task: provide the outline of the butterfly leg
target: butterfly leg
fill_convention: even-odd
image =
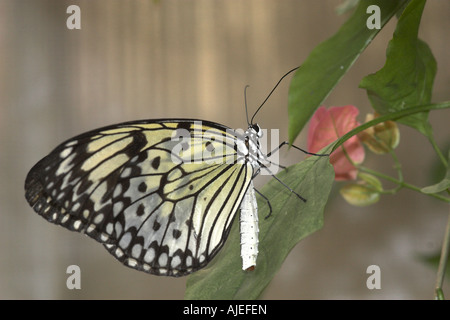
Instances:
[[[269,209],[269,214],[264,218],[267,219],[271,216],[272,212],[272,207],[270,203],[270,202],[266,196],[265,196],[259,191],[255,188],[254,189],[261,197],[265,199],[268,205]]]
[[[303,153],[315,156],[328,156],[331,154],[318,154],[310,152],[307,151],[301,148],[294,145],[290,145],[294,148],[298,150],[303,152]],[[285,141],[281,143],[281,144],[266,155],[266,158],[270,157],[272,154],[280,150],[283,146],[288,145],[289,145],[289,141]],[[283,169],[287,170],[287,167],[277,164],[274,163],[269,160],[265,159],[271,164],[274,164]]]
[[[275,163],[267,159],[265,159],[266,162],[272,165],[274,165],[284,170],[288,168],[287,167],[279,164],[277,163]]]
[[[271,172],[270,169],[265,166],[266,165],[261,164],[262,169],[263,168],[272,175],[273,179],[274,178],[290,191],[291,193],[295,194],[298,198],[304,202],[306,202],[306,199],[301,196],[297,193],[291,188],[288,186]]]
[[[260,167],[265,169],[268,172],[279,182],[285,187],[292,193],[296,195],[298,198],[304,202],[308,201],[307,200],[301,196],[272,173],[268,167],[262,163],[260,163]],[[285,141],[284,141],[276,148],[270,152],[266,155],[266,162],[276,165],[281,168],[286,170],[288,169],[284,166],[274,163],[267,159],[269,157],[274,153],[281,149],[281,147],[286,146],[284,145],[289,145],[289,142]],[[268,204],[269,208],[269,214],[264,218],[266,219],[270,217],[272,213],[272,208],[270,202],[267,197],[266,197],[260,192],[256,189],[255,190],[256,192],[265,199]],[[310,152],[307,151],[294,145],[291,146],[294,147],[294,148],[306,154],[317,156],[329,156],[329,154],[318,154]],[[253,178],[259,174],[261,169],[259,168],[258,168],[253,177]]]

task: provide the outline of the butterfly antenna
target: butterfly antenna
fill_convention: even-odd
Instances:
[[[249,88],[249,85],[246,85],[244,89],[244,99],[245,107],[247,122],[248,126],[250,126],[248,115],[247,98],[247,88]]]
[[[256,111],[253,115],[250,123],[253,124],[253,120],[256,115],[275,90],[284,78],[299,68],[301,67],[297,67],[289,71],[284,75],[281,78],[274,87],[269,94]]]

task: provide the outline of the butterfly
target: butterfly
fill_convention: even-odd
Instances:
[[[217,123],[192,119],[161,119],[130,121],[93,130],[70,139],[59,145],[30,170],[25,180],[25,197],[32,208],[46,220],[74,231],[83,233],[103,244],[110,253],[126,266],[152,274],[178,277],[186,275],[206,266],[224,245],[236,214],[240,210],[241,256],[244,270],[252,270],[256,265],[258,250],[258,213],[253,178],[263,169],[267,168],[268,156],[262,153],[259,140],[262,136],[262,131],[258,124],[253,124],[253,117],[246,131],[241,132]]]

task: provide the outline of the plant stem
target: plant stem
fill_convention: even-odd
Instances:
[[[392,182],[400,186],[401,187],[407,188],[421,193],[435,198],[445,202],[450,203],[450,198],[445,197],[438,194],[426,193],[422,192],[420,188],[411,184],[405,182],[394,178],[379,172],[370,169],[362,166],[357,167],[361,170],[381,178]],[[396,188],[395,191],[399,191]]]
[[[442,287],[445,275],[446,267],[450,250],[450,215],[449,213],[446,229],[442,246],[436,281],[435,292],[435,298],[440,300],[444,298]]]
[[[401,118],[417,113],[431,110],[436,109],[434,110],[441,109],[450,108],[450,101],[446,101],[440,103],[424,105],[413,107],[392,113],[386,114],[378,117],[355,128],[338,139],[334,145],[331,152],[333,152],[347,140],[358,133],[370,127],[383,122],[390,120],[394,121]],[[438,155],[440,152],[438,150]]]
[[[447,160],[437,145],[432,134],[426,137],[428,138],[428,139],[435,151],[445,168],[449,167],[448,166],[448,164]]]
[[[398,181],[401,181],[399,182],[404,183],[402,168],[402,166],[395,153],[393,149],[390,150],[390,155],[391,155],[395,164],[394,167],[397,171],[398,177]],[[393,192],[394,194],[402,188],[402,184],[398,184],[397,187],[392,190]]]

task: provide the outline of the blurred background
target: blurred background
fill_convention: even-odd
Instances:
[[[0,299],[183,299],[186,280],[153,276],[122,266],[99,244],[89,238],[46,222],[29,207],[24,197],[24,180],[29,169],[62,141],[85,131],[110,124],[139,119],[187,117],[212,120],[234,128],[246,128],[243,91],[249,85],[248,97],[249,113],[256,109],[284,73],[301,64],[314,47],[334,34],[350,14],[337,15],[335,9],[343,1],[331,0],[310,1],[290,0],[198,0],[122,1],[0,0]],[[364,208],[351,207],[338,194],[340,184],[336,184],[326,208],[324,228],[297,245],[263,295],[265,299],[432,299],[437,271],[423,262],[421,257],[437,253],[440,249],[449,210],[449,205],[407,190],[401,190],[396,196],[385,196],[375,205]],[[390,20],[323,104],[327,106],[355,105],[362,111],[358,119],[363,122],[366,113],[371,111],[365,92],[357,87],[362,77],[379,69],[384,65],[386,47],[395,27],[395,22]],[[449,1],[427,1],[419,34],[430,46],[438,64],[432,101],[450,100]],[[401,140],[398,152],[406,181],[423,187],[439,180],[433,173],[437,161],[434,152],[422,134],[401,125]],[[256,118],[263,128],[280,129],[280,139],[287,139],[287,103],[289,79],[283,82]],[[429,114],[437,143],[445,153],[450,143],[449,126],[449,109]],[[364,165],[394,175],[391,162],[387,157],[368,155]],[[73,263],[81,267],[81,290],[68,290],[66,268]],[[381,290],[368,290],[366,268],[373,263],[381,267]],[[67,6],[75,4],[81,7],[81,30],[67,30]],[[282,164],[290,164],[303,160],[303,154],[293,150],[280,154]],[[294,143],[306,147],[305,130]],[[449,280],[444,290],[450,296]],[[263,176],[255,184],[265,183]]]

